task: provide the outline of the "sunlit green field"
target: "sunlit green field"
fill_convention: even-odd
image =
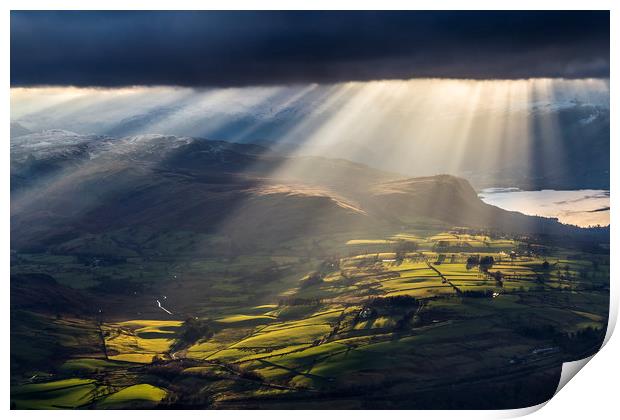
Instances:
[[[607,320],[609,261],[601,257],[551,247],[540,253],[515,239],[472,233],[442,232],[426,236],[418,232],[376,237],[350,238],[339,245],[339,255],[304,259],[283,255],[269,258],[270,264],[279,264],[279,270],[271,270],[264,257],[241,256],[232,261],[210,261],[179,263],[167,272],[170,278],[182,277],[187,283],[164,289],[173,312],[171,316],[155,307],[153,298],[143,298],[150,311],[121,319],[100,320],[56,319],[30,315],[15,343],[35,361],[45,357],[27,348],[23,337],[48,322],[50,338],[62,338],[65,358],[47,372],[43,366],[21,378],[13,378],[11,400],[15,408],[102,408],[147,407],[159,405],[208,406],[216,408],[251,406],[270,407],[287,401],[319,395],[338,400],[341,407],[360,408],[360,401],[346,397],[362,391],[369,396],[380,393],[397,399],[414,391],[422,396],[453,383],[462,384],[465,395],[468,381],[479,381],[491,388],[501,386],[531,370],[553,371],[564,361],[595,352]],[[210,334],[197,337],[185,334],[188,317],[207,324]],[[180,308],[181,297],[193,295],[198,300],[205,295],[203,307]],[[261,280],[254,289],[248,287],[257,271]],[[71,328],[77,328],[81,333],[71,337]],[[482,267],[484,257],[494,262]]]
[[[105,408],[124,407],[133,404],[137,404],[143,408],[144,403],[156,404],[163,400],[167,394],[164,390],[149,384],[136,384],[138,385],[133,385],[107,396],[97,404],[97,408]]]
[[[155,357],[168,351],[173,343],[175,336],[174,331],[181,325],[180,321],[135,320],[111,324],[104,324],[102,327],[108,354],[108,359],[112,360],[141,363],[150,363]]]

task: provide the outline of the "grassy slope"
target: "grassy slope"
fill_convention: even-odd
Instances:
[[[97,401],[97,407],[116,404],[155,404],[168,394],[173,404],[212,404],[227,408],[246,404],[270,407],[278,400],[283,407],[290,397],[302,404],[306,392],[320,392],[325,402],[337,396],[339,407],[361,407],[360,393],[399,402],[401,395],[413,392],[425,397],[420,401],[433,401],[426,393],[453,383],[478,383],[479,390],[494,384],[500,387],[513,376],[529,384],[528,368],[551,375],[536,380],[547,381],[562,361],[572,357],[567,347],[548,355],[533,355],[534,348],[558,346],[550,333],[537,338],[520,331],[518,327],[552,328],[555,333],[572,333],[605,326],[607,302],[608,263],[595,256],[571,254],[560,249],[553,250],[552,268],[542,269],[543,257],[523,255],[512,260],[507,254],[519,244],[509,239],[492,239],[486,236],[442,233],[425,237],[419,233],[362,241],[352,239],[347,246],[353,251],[365,246],[381,246],[383,252],[340,257],[339,267],[325,273],[323,282],[300,288],[298,276],[272,286],[287,300],[278,302],[278,298],[258,304],[237,299],[223,308],[209,311],[222,314],[213,323],[215,334],[171,355],[167,352],[174,341],[181,320],[131,319],[104,324],[103,329],[112,362],[77,355],[65,362],[54,377],[92,378],[95,373],[115,385],[116,373],[131,369],[132,375],[123,374],[122,388],[107,392]],[[19,406],[81,405],[87,390],[103,389],[101,383],[82,382],[74,391],[49,393],[44,384],[13,386],[13,400]],[[487,252],[479,254],[494,256],[496,262],[491,271],[499,270],[507,277],[501,286],[477,269],[466,269],[466,257],[480,253],[462,251],[462,243],[483,244]],[[371,319],[360,319],[361,310],[376,296],[409,296],[417,298],[420,306],[378,307]],[[395,260],[393,239],[418,240],[420,251],[405,254],[403,262]],[[497,291],[496,298],[462,297],[463,291]],[[455,253],[446,248],[433,252],[438,242],[454,241]],[[503,403],[510,405],[533,397],[515,395]],[[155,356],[165,361],[150,365]],[[467,404],[454,396],[453,404]],[[473,400],[473,406],[484,406],[484,402]],[[588,259],[598,260],[596,269]],[[164,374],[173,368],[175,375]]]

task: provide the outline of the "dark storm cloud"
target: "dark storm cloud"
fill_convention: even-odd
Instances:
[[[476,78],[500,78],[559,77],[572,78],[609,76],[609,13],[576,11],[525,12],[317,12],[11,12],[11,86],[48,85],[110,86],[143,85],[228,86],[426,77]]]

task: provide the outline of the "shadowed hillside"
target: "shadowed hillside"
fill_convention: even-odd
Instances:
[[[527,216],[503,210],[483,203],[466,180],[447,175],[409,179],[344,160],[315,157],[288,157],[275,155],[263,147],[172,136],[143,136],[114,139],[56,131],[21,137],[12,150],[14,189],[12,207],[12,248],[44,249],[48,247],[72,248],[69,244],[86,235],[132,227],[147,228],[156,234],[180,229],[206,233],[224,231],[244,243],[278,243],[301,235],[348,231],[361,228],[384,229],[429,220],[454,225],[496,229],[509,232],[588,236],[594,232],[562,225],[553,220]],[[49,136],[61,136],[58,142],[50,144]],[[36,139],[42,145],[37,148],[27,147]]]

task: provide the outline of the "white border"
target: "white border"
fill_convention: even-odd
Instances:
[[[414,1],[394,0],[370,1],[316,0],[309,2],[274,0],[234,0],[202,1],[182,0],[168,1],[154,0],[148,1],[94,0],[86,2],[82,0],[58,0],[52,3],[41,0],[28,0],[20,1],[6,0],[2,3],[5,10],[1,16],[3,64],[0,68],[2,78],[5,82],[5,98],[2,104],[3,117],[2,122],[4,145],[1,149],[4,177],[1,185],[2,211],[2,235],[4,239],[0,249],[5,287],[1,297],[5,315],[4,320],[8,320],[9,304],[8,281],[10,273],[9,254],[9,210],[10,206],[9,163],[9,151],[10,79],[9,75],[10,21],[9,9],[24,10],[30,9],[49,10],[77,9],[88,10],[110,10],[149,9],[167,10],[180,9],[197,10],[201,9],[220,10],[246,9],[265,10],[296,9],[322,9],[326,10],[351,9],[434,10],[438,9],[457,10],[580,10],[611,10],[612,45],[618,45],[619,12],[612,7],[618,2],[599,0],[578,1],[574,0],[555,1],[539,0],[502,1],[492,0],[470,0]],[[615,356],[619,351],[620,345],[616,337],[608,342],[602,351],[588,363],[588,368],[578,374],[578,379],[572,381],[547,404],[542,404],[545,408],[533,414],[532,418],[544,419],[559,418],[564,420],[590,418],[609,418],[617,411],[616,390],[620,368]],[[383,414],[370,411],[345,412],[341,411],[255,411],[251,412],[213,411],[186,411],[179,414],[186,418],[201,418],[207,416],[219,419],[234,419],[243,416],[288,420],[293,416],[298,420],[312,419],[318,416],[331,418],[346,416],[352,416],[359,420],[372,419]],[[390,411],[384,413],[394,418],[407,418],[414,416],[433,419],[470,419],[514,417],[527,414],[542,407],[528,409],[500,411]],[[8,411],[10,398],[9,381],[9,321],[4,321],[0,335],[3,366],[2,400],[4,408]],[[76,418],[86,415],[83,411],[34,412],[21,411],[11,411],[9,415],[19,418],[27,418],[45,416],[49,418]],[[611,264],[611,295],[610,326],[615,325],[618,309],[617,265]],[[620,150],[616,142],[611,141],[611,185],[617,185],[620,171],[615,170]],[[613,89],[619,77],[613,48],[611,52],[612,78],[611,110],[615,111],[619,105]],[[128,416],[153,419],[170,418],[170,411],[154,411],[123,413]],[[611,198],[611,220],[615,219],[620,200],[612,193]],[[617,255],[618,236],[612,228],[611,245],[612,258]],[[617,139],[617,112],[612,112],[611,139]],[[91,411],[87,416],[97,418],[108,418],[111,413],[103,411]]]

